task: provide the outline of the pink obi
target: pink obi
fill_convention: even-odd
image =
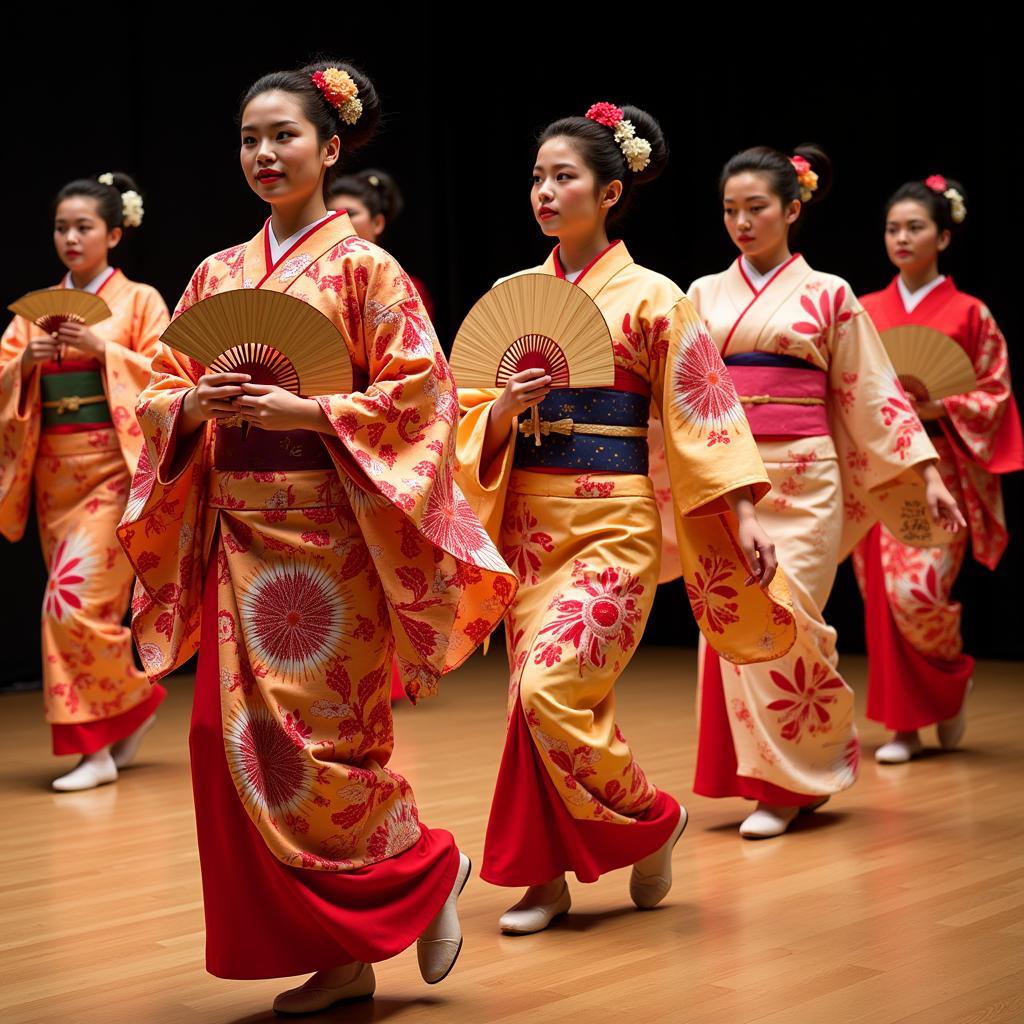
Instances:
[[[754,437],[810,437],[830,434],[826,403],[827,387],[827,373],[793,357],[757,352],[728,356],[725,361],[743,406]]]

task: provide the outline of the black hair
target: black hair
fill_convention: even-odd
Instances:
[[[323,146],[334,134],[340,138],[342,155],[354,152],[370,142],[381,118],[381,105],[376,91],[370,79],[352,64],[336,60],[321,58],[295,70],[271,72],[261,77],[248,88],[239,105],[238,122],[240,126],[245,107],[260,94],[275,90],[290,93],[297,98],[307,119],[314,125],[319,143]],[[339,110],[329,102],[314,83],[312,75],[335,68],[348,74],[357,86],[357,97],[362,105],[362,110],[355,124],[348,124],[342,118]],[[340,161],[327,168],[324,179],[324,195],[326,199],[331,182],[338,174]]]
[[[650,160],[644,171],[630,172],[624,153],[614,138],[615,129],[583,116],[572,116],[559,119],[548,125],[537,138],[537,147],[555,137],[566,137],[595,177],[600,187],[616,180],[622,181],[622,193],[617,204],[609,210],[608,223],[620,220],[630,207],[634,188],[653,182],[663,171],[668,159],[668,147],[660,125],[652,115],[634,106],[626,105],[621,108],[623,119],[632,123],[637,138],[646,139],[651,147]]]
[[[348,195],[358,198],[366,207],[372,217],[383,215],[389,228],[400,215],[404,207],[403,197],[393,178],[384,171],[377,169],[366,169],[358,172],[337,177],[332,183],[329,189],[329,196]]]
[[[113,180],[113,184],[106,184],[99,181],[99,177],[75,179],[61,188],[54,199],[52,211],[54,215],[61,202],[72,197],[85,196],[96,200],[97,212],[107,226],[108,231],[119,228],[126,232],[133,229],[124,224],[122,193],[130,190],[139,193],[139,188],[130,176],[121,172],[110,172]]]
[[[758,174],[766,180],[770,192],[779,197],[784,207],[793,201],[801,198],[797,172],[790,157],[774,147],[758,146],[741,151],[730,158],[723,167],[719,181],[719,195],[723,199],[728,180],[736,175],[747,172]],[[822,148],[814,144],[802,144],[794,149],[793,156],[799,156],[806,160],[812,171],[818,175],[818,183],[810,198],[802,203],[803,207],[817,205],[827,196],[831,188],[833,175],[831,161]]]
[[[948,231],[954,234],[963,226],[963,220],[958,224],[953,218],[953,205],[943,192],[954,188],[960,195],[962,202],[966,204],[965,188],[958,182],[945,177],[945,188],[940,191],[933,190],[925,181],[910,181],[899,187],[888,200],[885,207],[886,218],[896,203],[910,199],[923,205],[938,228],[939,232]]]

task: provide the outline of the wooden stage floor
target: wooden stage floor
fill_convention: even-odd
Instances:
[[[518,894],[472,879],[460,902],[466,947],[451,977],[435,988],[420,982],[413,949],[377,966],[378,998],[308,1018],[312,1021],[475,1024],[547,1021],[802,1024],[1005,1022],[1024,1020],[1024,854],[1021,788],[1024,778],[1022,665],[988,662],[978,668],[965,749],[900,766],[878,767],[870,755],[885,733],[861,717],[865,756],[859,784],[780,839],[749,843],[735,833],[745,802],[706,800],[690,793],[695,748],[693,651],[647,647],[640,651],[619,687],[619,720],[651,779],[687,803],[691,823],[674,856],[675,888],[660,909],[638,913],[627,898],[628,871],[617,871],[592,885],[573,884],[574,910],[548,932],[526,937],[502,937],[495,921]],[[5,737],[0,754],[3,829],[0,835],[0,1018],[7,1024],[58,1021],[64,1024],[248,1024],[275,1019],[269,1003],[286,981],[233,982],[214,979],[203,971],[203,919],[187,756],[191,679],[172,680],[170,697],[139,761],[116,785],[80,794],[55,794],[47,783],[72,761],[52,758],[38,692],[1,697]],[[450,829],[479,865],[490,792],[503,739],[505,687],[503,659],[476,657],[446,682],[438,700],[397,710],[397,768],[411,778],[425,822]],[[842,664],[863,705],[864,660],[847,656]]]

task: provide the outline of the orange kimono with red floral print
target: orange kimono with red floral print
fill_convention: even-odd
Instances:
[[[1024,468],[1024,445],[1019,414],[1011,388],[1007,343],[988,308],[979,300],[958,290],[950,277],[935,286],[910,313],[905,308],[896,277],[885,290],[863,297],[863,303],[879,331],[915,323],[936,329],[959,343],[971,358],[978,382],[975,391],[945,399],[946,417],[926,424],[940,458],[940,472],[967,517],[969,529],[941,547],[907,546],[879,523],[853,551],[854,565],[865,602],[865,620],[869,654],[867,715],[894,731],[910,731],[953,717],[962,705],[975,660],[963,652],[960,604],[950,596],[967,550],[968,536],[976,561],[994,570],[1009,540],[1000,481],[1000,475]]]
[[[860,758],[852,691],[837,672],[836,633],[822,615],[841,557],[880,513],[908,535],[932,536],[914,466],[936,455],[897,378],[874,326],[845,280],[814,270],[798,254],[782,265],[759,291],[750,283],[739,260],[724,272],[694,281],[689,294],[723,356],[746,406],[773,488],[758,514],[787,572],[796,613],[797,641],[783,658],[757,665],[725,664],[702,646],[696,791],[709,796],[743,796],[776,805],[805,806],[854,783]]]
[[[45,364],[22,379],[21,357],[30,340],[44,336],[38,327],[16,316],[0,340],[0,533],[13,542],[24,535],[32,490],[48,577],[42,620],[44,706],[56,754],[91,753],[128,736],[157,708],[165,693],[134,666],[130,631],[121,625],[130,597],[133,572],[114,536],[143,441],[134,413],[136,401],[149,376],[150,361],[169,314],[158,292],[113,270],[97,291],[111,309],[111,316],[90,329],[107,342],[103,364],[70,347],[60,363]],[[90,388],[101,391],[106,404],[94,404],[90,423],[61,424],[57,415],[44,422],[41,388],[73,378],[97,383]]]
[[[449,834],[422,826],[410,785],[387,766],[394,745],[389,695],[394,652],[411,700],[434,694],[440,676],[461,664],[503,616],[516,590],[514,579],[453,482],[453,430],[458,408],[454,382],[418,296],[396,260],[357,236],[346,213],[317,224],[273,264],[265,227],[253,240],[207,258],[194,274],[175,315],[223,289],[257,287],[288,293],[322,311],[338,327],[338,358],[352,360],[356,391],[316,398],[334,433],[250,431],[211,421],[190,438],[178,438],[180,403],[204,369],[164,347],[138,409],[146,443],[119,535],[139,575],[132,621],[144,664],[156,679],[194,653],[203,635],[191,743],[208,927],[208,966],[213,973],[233,977],[274,976],[392,955],[413,940],[447,896],[459,857]],[[295,892],[252,922],[251,949],[239,950],[230,935],[267,893],[247,891],[216,841],[221,813],[236,819],[265,875],[254,884],[277,893],[287,883]],[[416,892],[415,910],[381,924],[411,892]],[[343,875],[332,884],[314,876]]]
[[[662,556],[662,537],[652,481],[645,471],[534,470],[516,443],[517,426],[489,465],[481,465],[484,435],[496,390],[462,390],[459,456],[463,489],[520,579],[520,588],[506,621],[510,677],[508,735],[492,805],[481,877],[509,886],[543,883],[570,869],[582,882],[638,860],[662,846],[679,818],[678,803],[647,780],[615,720],[614,686],[638,645],[653,602]],[[643,427],[652,407],[662,419],[681,564],[697,622],[726,657],[744,661],[778,657],[793,643],[794,629],[782,574],[769,592],[744,585],[747,575],[724,494],[746,485],[758,499],[766,492],[766,476],[722,361],[680,288],[668,279],[633,262],[623,242],[615,242],[575,282],[594,299],[612,330],[616,371],[613,403],[631,394]],[[542,408],[564,416],[566,402],[592,400],[597,391],[554,390]],[[556,249],[542,267],[527,272],[563,275]]]

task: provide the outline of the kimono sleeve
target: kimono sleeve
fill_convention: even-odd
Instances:
[[[31,500],[32,478],[41,427],[41,414],[38,371],[34,370],[26,380],[21,377],[21,357],[30,339],[34,327],[21,317],[15,317],[5,331],[0,342],[0,533],[10,541],[17,541],[24,535]]]

